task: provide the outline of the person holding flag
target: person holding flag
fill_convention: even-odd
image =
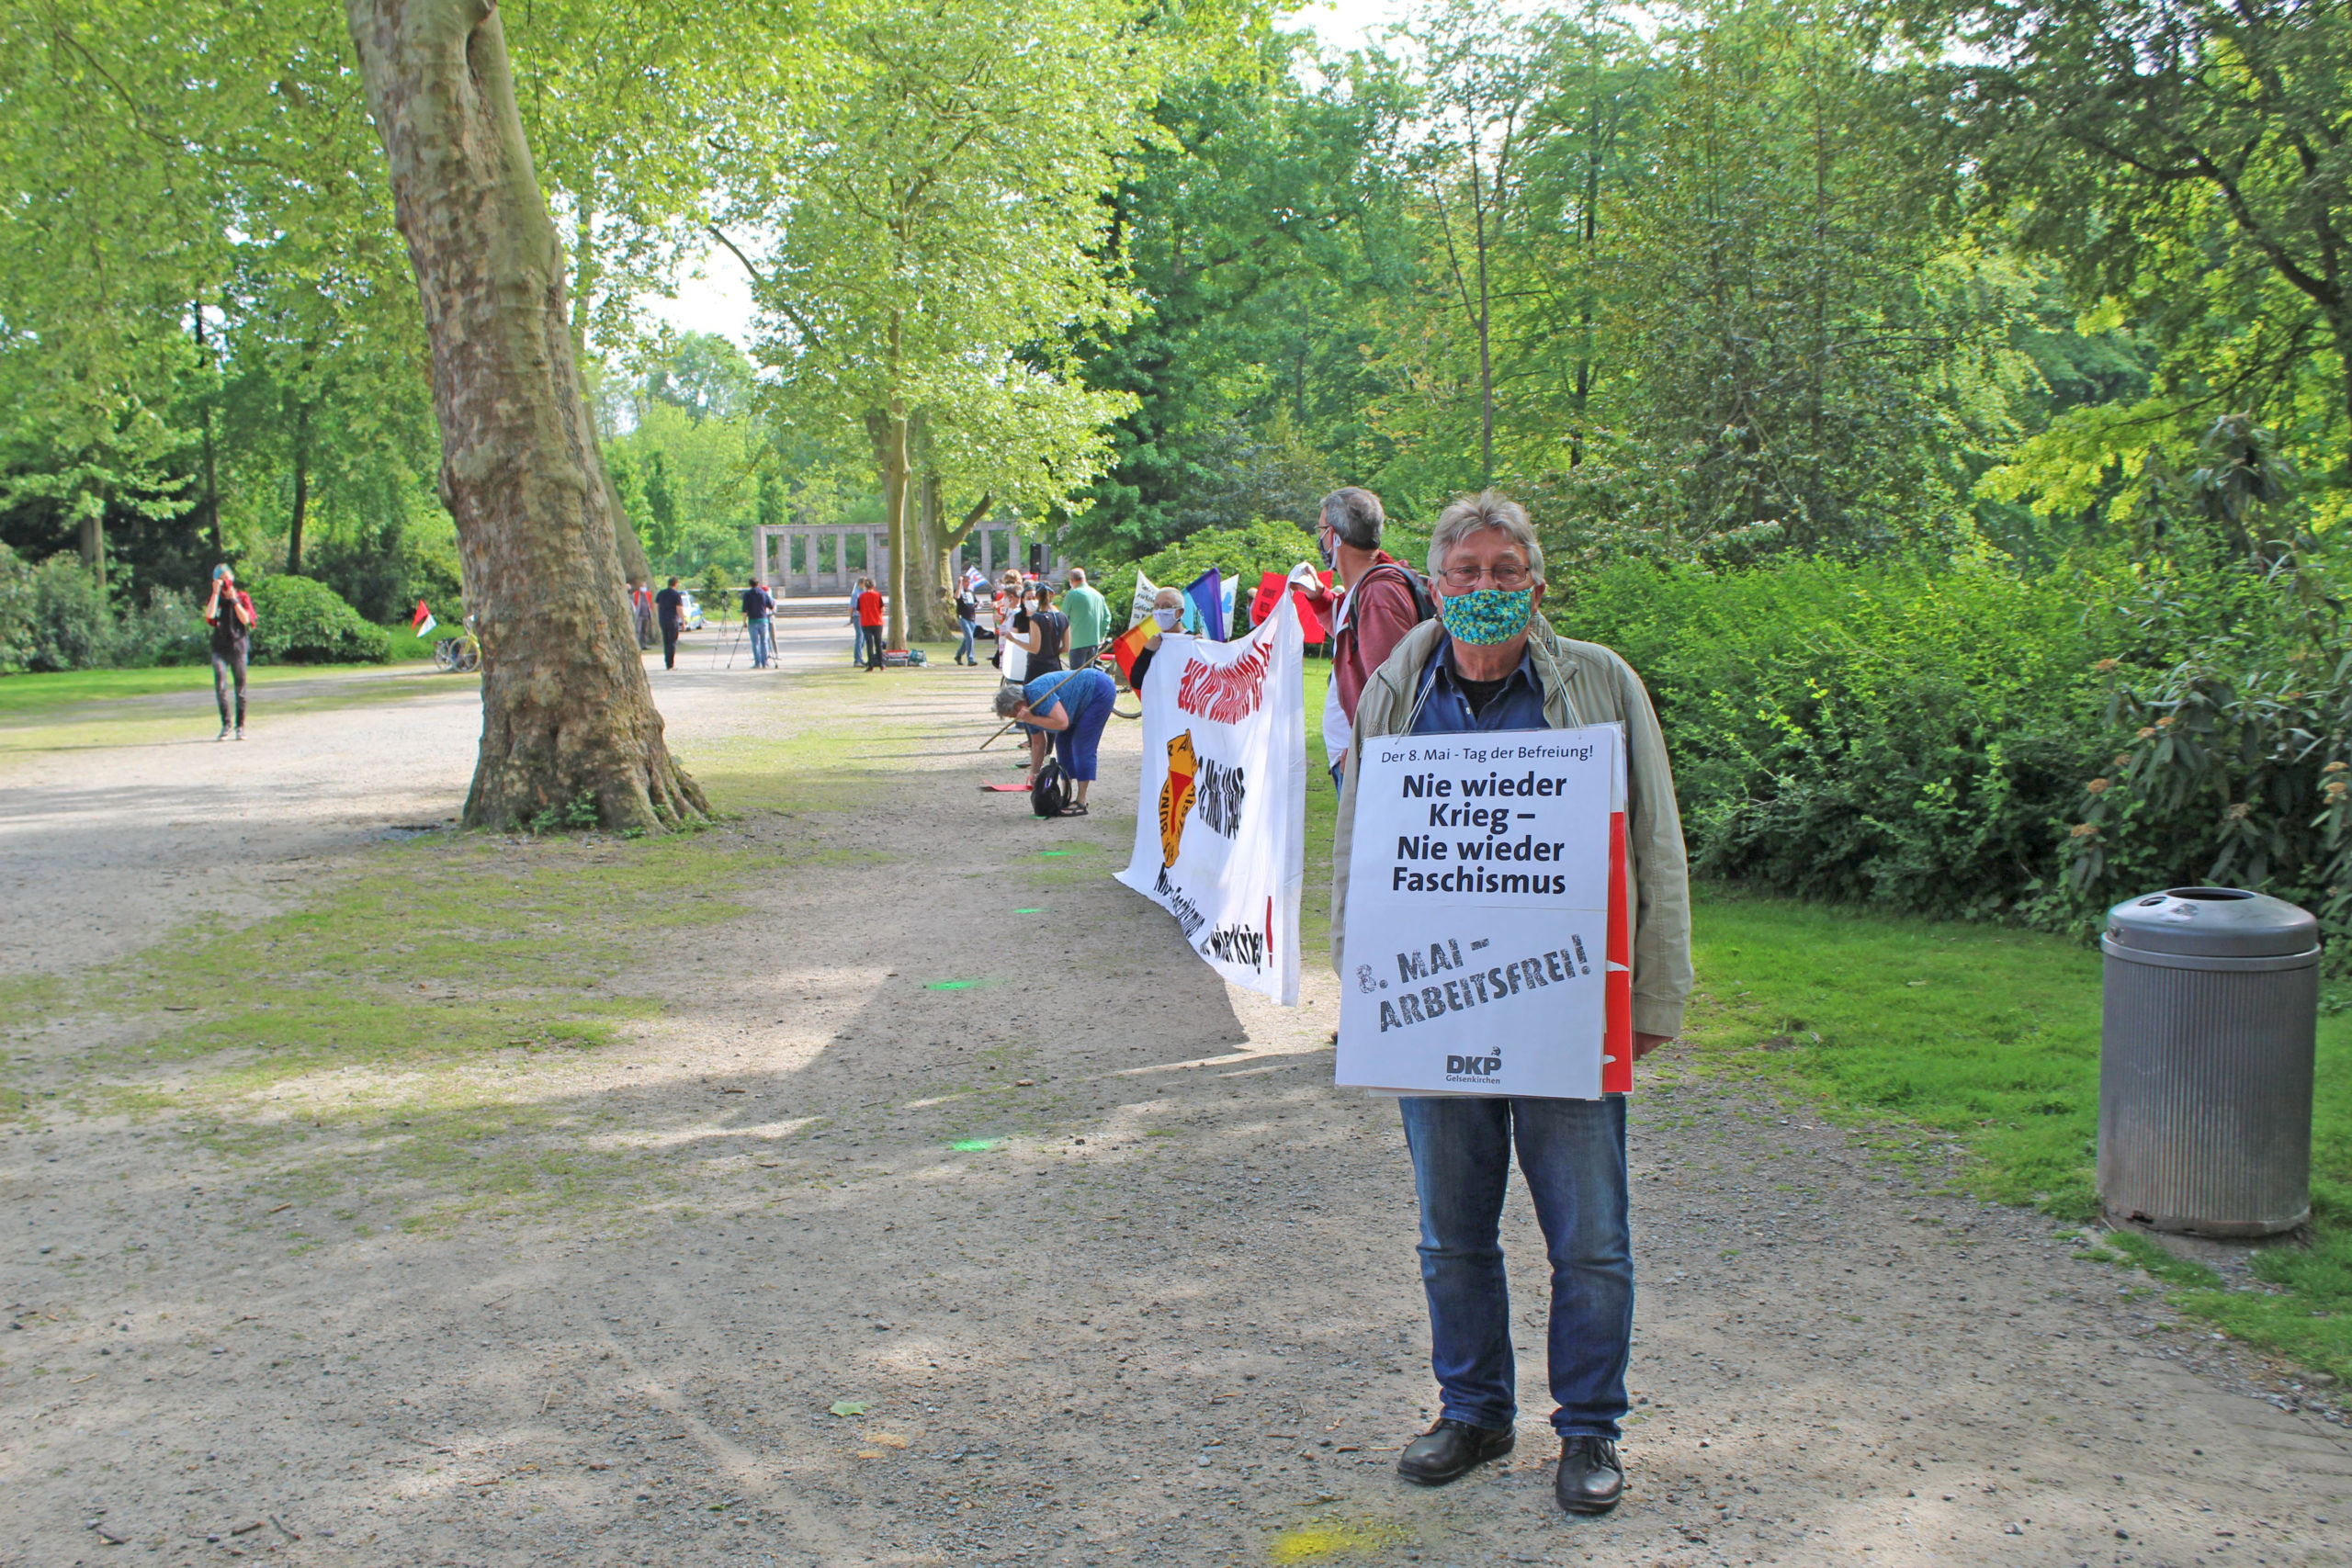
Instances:
[[[1113,643],[1114,657],[1131,691],[1138,691],[1166,635],[1182,630],[1184,621],[1185,595],[1175,588],[1158,589],[1151,614],[1137,622]]]
[[[1554,1427],[1563,1441],[1554,1485],[1557,1503],[1569,1513],[1603,1514],[1618,1504],[1625,1483],[1616,1442],[1625,1413],[1634,1298],[1623,1096],[1580,1100],[1447,1094],[1398,1099],[1419,1202],[1421,1270],[1432,1328],[1432,1370],[1443,1395],[1440,1419],[1403,1449],[1397,1473],[1417,1484],[1442,1485],[1513,1448],[1516,1408],[1510,1304],[1498,1231],[1514,1145],[1552,1264],[1548,1357]],[[1628,790],[1626,836],[1634,914],[1631,945],[1633,1053],[1636,1058],[1679,1033],[1692,976],[1687,862],[1665,741],[1648,694],[1636,673],[1611,649],[1560,637],[1537,614],[1544,592],[1544,555],[1522,508],[1491,491],[1451,503],[1437,521],[1427,557],[1440,615],[1409,630],[1362,688],[1335,823],[1331,917],[1334,966],[1346,976],[1343,939],[1361,762],[1367,738],[1518,731],[1621,723],[1625,729]]]

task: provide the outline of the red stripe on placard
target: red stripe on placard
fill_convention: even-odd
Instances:
[[[1628,851],[1626,812],[1618,809],[1611,815],[1608,920],[1606,942],[1604,1055],[1601,1075],[1602,1093],[1627,1093],[1633,1087],[1633,1043],[1630,957],[1630,918],[1627,886]]]

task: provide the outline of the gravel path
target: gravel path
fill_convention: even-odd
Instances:
[[[1396,1482],[1394,1451],[1431,1411],[1408,1168],[1391,1104],[1332,1089],[1327,1040],[1337,989],[1315,969],[1296,1012],[1227,989],[1182,949],[1166,918],[1106,878],[1126,844],[1124,811],[1049,826],[975,784],[1011,775],[973,755],[989,671],[870,678],[878,707],[941,739],[933,750],[881,739],[862,809],[743,818],[719,839],[747,850],[816,838],[823,855],[758,890],[752,918],[661,959],[655,977],[684,1001],[600,1066],[548,1082],[538,1102],[612,1111],[648,1171],[679,1196],[637,1213],[278,1246],[243,1171],[169,1129],[64,1118],[0,1141],[0,1188],[23,1223],[0,1258],[14,1331],[0,1331],[0,1564],[145,1560],[420,1564],[1539,1562],[2343,1563],[2352,1533],[2352,1446],[2342,1428],[2290,1404],[2268,1369],[2191,1332],[2041,1218],[1933,1195],[1813,1118],[1666,1070],[1647,1075],[1633,1108],[1638,1303],[1628,1502],[1610,1518],[1568,1522],[1552,1508],[1541,1374],[1542,1253],[1521,1193],[1508,1216],[1526,1413],[1514,1459],[1434,1493]],[[7,871],[62,882],[91,839],[119,840],[126,864],[168,845],[175,819],[242,821],[262,869],[351,854],[387,822],[449,815],[470,758],[461,704],[431,695],[306,729],[301,823],[285,823],[286,761],[209,772],[108,752],[44,775],[55,827],[9,822]],[[820,626],[788,627],[788,659],[813,677],[678,674],[661,688],[679,743],[787,708],[843,640]],[[397,806],[346,786],[400,755],[416,758]],[[1135,727],[1106,746],[1106,781],[1133,778]],[[8,973],[50,964],[8,939]],[[111,781],[70,802],[72,773]]]
[[[0,724],[0,886],[41,888],[41,897],[0,902],[0,948],[9,973],[59,973],[140,949],[176,926],[209,914],[247,919],[267,911],[358,850],[400,830],[455,819],[470,778],[481,726],[478,682],[411,666],[249,685],[247,739],[220,742],[209,673],[188,693],[107,701]],[[725,706],[741,683],[707,668],[716,630],[686,638],[678,671],[657,672],[668,724],[690,733],[723,726]]]

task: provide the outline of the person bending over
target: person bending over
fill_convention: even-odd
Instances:
[[[236,587],[232,570],[224,563],[214,570],[210,596],[201,613],[210,627],[210,649],[221,728],[216,739],[228,739],[232,733],[232,689],[233,685],[233,734],[241,741],[245,721],[247,669],[251,629],[255,618],[251,598]]]
[[[1001,686],[994,702],[997,716],[1019,722],[1028,729],[1031,753],[1029,778],[1033,787],[1044,764],[1049,733],[1055,758],[1072,788],[1071,814],[1085,814],[1088,787],[1096,777],[1099,740],[1113,709],[1116,682],[1098,668],[1074,671],[1049,673],[1033,678],[1023,687]]]

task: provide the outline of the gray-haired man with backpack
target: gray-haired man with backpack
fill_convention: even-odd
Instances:
[[[1358,704],[1366,682],[1413,626],[1435,614],[1433,601],[1417,572],[1379,547],[1385,515],[1379,496],[1367,490],[1350,486],[1324,497],[1317,539],[1327,564],[1334,569],[1345,591],[1334,616],[1332,667],[1322,721],[1328,762],[1336,783],[1343,772]]]

